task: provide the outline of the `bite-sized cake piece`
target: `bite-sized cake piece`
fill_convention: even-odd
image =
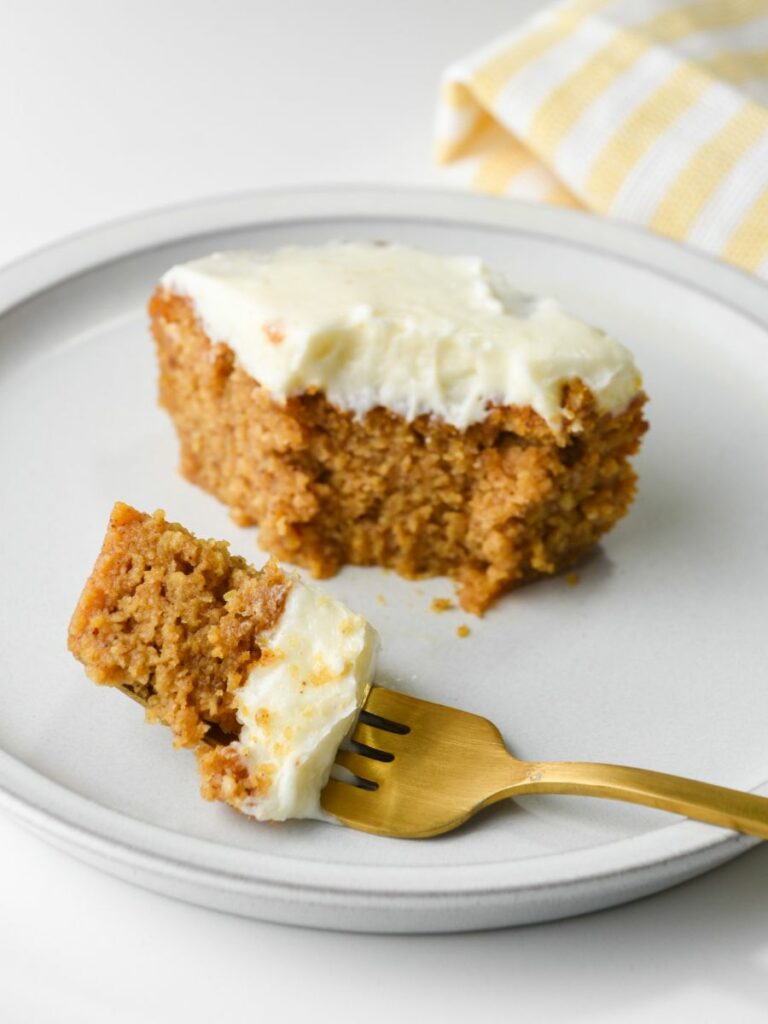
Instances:
[[[615,340],[569,315],[552,300],[527,297],[475,258],[445,257],[395,244],[333,243],[316,247],[289,247],[268,255],[249,252],[219,253],[169,270],[149,305],[160,366],[160,401],[172,416],[181,442],[181,472],[227,504],[239,524],[258,524],[260,544],[275,556],[305,566],[317,577],[333,574],[344,563],[387,565],[407,577],[447,574],[456,581],[462,607],[479,613],[501,592],[574,563],[628,510],[636,487],[629,461],[645,428],[640,377],[630,354]]]
[[[340,602],[318,592],[271,562],[259,572],[229,552],[225,542],[199,540],[178,524],[167,523],[161,511],[149,517],[120,502],[113,509],[103,546],[70,624],[69,647],[96,683],[125,686],[148,703],[148,718],[171,727],[176,745],[196,748],[205,798],[219,799],[260,820],[321,816],[320,796],[339,747],[363,703],[372,678],[378,641],[374,629]],[[210,732],[225,741],[210,745]]]

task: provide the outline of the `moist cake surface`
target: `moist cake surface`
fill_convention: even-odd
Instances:
[[[182,473],[226,503],[239,524],[259,524],[259,544],[278,558],[304,566],[317,576],[331,575],[346,563],[391,567],[406,577],[447,574],[455,581],[461,606],[479,614],[503,591],[575,564],[630,507],[637,479],[630,463],[646,427],[639,373],[629,352],[603,332],[576,321],[553,302],[521,296],[505,277],[468,258],[447,258],[395,245],[335,242],[326,246],[284,249],[270,256],[242,252],[219,254],[170,269],[149,305],[160,368],[160,400],[173,419],[180,440]]]
[[[159,513],[149,517],[119,502],[113,510],[103,547],[73,615],[69,633],[69,647],[95,682],[126,686],[148,702],[148,717],[171,727],[177,745],[196,748],[205,797],[227,801],[242,812],[263,820],[321,816],[319,798],[337,751],[365,697],[373,672],[378,639],[370,626],[341,603],[322,594],[270,563],[259,572],[229,553],[224,542],[201,541]],[[206,742],[212,732],[225,741],[212,746]]]

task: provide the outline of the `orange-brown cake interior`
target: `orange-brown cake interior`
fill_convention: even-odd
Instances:
[[[261,655],[259,638],[270,630],[280,617],[291,582],[273,562],[257,572],[242,559],[231,555],[223,542],[199,540],[178,524],[166,522],[162,511],[148,516],[120,502],[114,506],[103,546],[69,625],[69,647],[96,683],[128,686],[148,702],[148,717],[171,727],[177,745],[197,746],[213,722],[230,735],[238,732],[232,697]]]

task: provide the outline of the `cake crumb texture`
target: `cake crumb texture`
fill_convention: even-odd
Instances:
[[[485,420],[461,430],[428,415],[410,421],[380,406],[361,417],[332,405],[322,393],[305,392],[279,403],[238,365],[230,348],[222,340],[208,338],[187,298],[158,289],[149,306],[160,366],[160,402],[172,416],[180,441],[182,474],[224,502],[239,525],[258,524],[260,544],[275,557],[305,567],[316,577],[332,576],[344,563],[390,567],[407,578],[446,575],[453,579],[462,608],[480,614],[502,593],[539,576],[555,573],[576,563],[628,509],[635,494],[636,476],[629,462],[646,428],[641,391],[621,414],[601,413],[591,392],[577,379],[564,386],[562,427],[556,431],[530,407],[491,407]]]
[[[292,582],[274,562],[257,572],[241,558],[231,555],[225,542],[200,540],[178,524],[167,522],[162,510],[148,516],[122,503],[115,504],[102,547],[69,626],[69,650],[83,663],[90,678],[100,684],[126,686],[148,702],[147,717],[171,727],[176,745],[197,748],[205,797],[229,800],[247,790],[257,794],[265,781],[240,760],[235,736],[239,733],[234,696],[263,652],[260,642],[279,620]],[[233,738],[232,744],[213,748],[203,742],[212,725]]]

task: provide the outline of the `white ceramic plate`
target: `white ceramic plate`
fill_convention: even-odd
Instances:
[[[373,931],[463,930],[550,919],[608,906],[675,884],[743,852],[752,840],[652,811],[589,799],[538,797],[496,807],[457,833],[431,841],[389,841],[314,822],[262,827],[199,798],[193,755],[173,750],[166,730],[144,726],[139,709],[116,692],[94,687],[65,648],[68,619],[98,549],[112,502],[121,498],[145,510],[160,507],[201,535],[230,538],[234,550],[260,562],[254,531],[235,528],[220,505],[178,477],[172,425],[155,404],[155,371],[144,309],[158,276],[172,263],[224,247],[260,247],[333,238],[391,238],[457,253],[474,253],[513,273],[524,288],[555,295],[576,313],[611,330],[634,351],[646,378],[652,426],[639,461],[641,489],[634,509],[583,568],[576,589],[555,578],[503,599],[483,620],[428,611],[431,597],[452,593],[444,579],[417,585],[376,570],[346,570],[326,586],[369,617],[383,635],[382,682],[489,716],[499,724],[512,750],[524,758],[601,760],[641,765],[756,790],[768,776],[765,649],[768,479],[768,292],[759,282],[639,231],[558,209],[424,191],[333,188],[256,194],[173,209],[107,226],[39,253],[0,272],[0,630],[4,649],[0,697],[0,796],[3,806],[51,842],[109,872],[170,895],[241,914],[292,923]],[[462,622],[472,626],[467,640],[455,636]]]

